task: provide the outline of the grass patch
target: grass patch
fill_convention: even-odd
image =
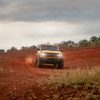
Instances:
[[[44,93],[49,96],[50,99],[53,100],[100,100],[100,68],[96,68],[94,69],[87,69],[81,70],[83,69],[78,69],[62,70],[55,70],[55,73],[48,78],[48,79],[44,81],[45,85],[43,86],[46,88],[42,89],[43,93]]]
[[[67,70],[57,71],[57,74],[55,71],[55,74],[51,76],[48,80],[48,84],[54,84],[59,87],[60,86],[65,85],[66,86],[81,85],[89,85],[87,84],[93,85],[100,86],[100,68],[96,68],[98,69],[89,69],[91,70],[85,69],[83,70],[79,69],[73,70],[75,69],[71,70],[73,69],[69,70]]]

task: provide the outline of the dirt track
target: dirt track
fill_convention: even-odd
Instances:
[[[40,91],[36,89],[35,88],[41,79],[46,79],[44,78],[48,77],[58,71],[60,71],[55,69],[51,66],[44,66],[44,68],[37,68],[35,65],[35,51],[18,51],[20,52],[12,53],[0,54],[0,100],[6,100],[10,98],[10,100],[21,96],[27,93],[28,90],[33,87],[35,91]],[[99,67],[100,65],[100,47],[96,47],[94,48],[83,48],[65,49],[64,51],[65,59],[65,65],[63,70],[66,70],[74,68],[86,68]]]

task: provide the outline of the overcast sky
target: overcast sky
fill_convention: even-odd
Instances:
[[[0,0],[0,49],[7,49],[13,46],[18,47],[16,48],[21,48],[21,46],[30,46],[34,44],[37,45],[37,44],[50,42],[51,43],[57,43],[63,41],[73,40],[73,41],[77,42],[82,39],[88,39],[92,36],[94,35],[96,36],[100,36],[100,0]]]

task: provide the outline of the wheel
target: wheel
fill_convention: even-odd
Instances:
[[[64,62],[62,61],[58,63],[58,67],[56,68],[60,69],[63,69],[64,65]]]
[[[57,68],[58,65],[59,64],[55,63],[53,64],[54,68]]]
[[[36,66],[38,67],[42,67],[42,64],[40,60],[38,59],[36,59]]]

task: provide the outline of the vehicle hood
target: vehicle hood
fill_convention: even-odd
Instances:
[[[58,53],[58,54],[63,52],[59,51],[55,51],[47,50],[43,50],[40,52],[47,53]]]

